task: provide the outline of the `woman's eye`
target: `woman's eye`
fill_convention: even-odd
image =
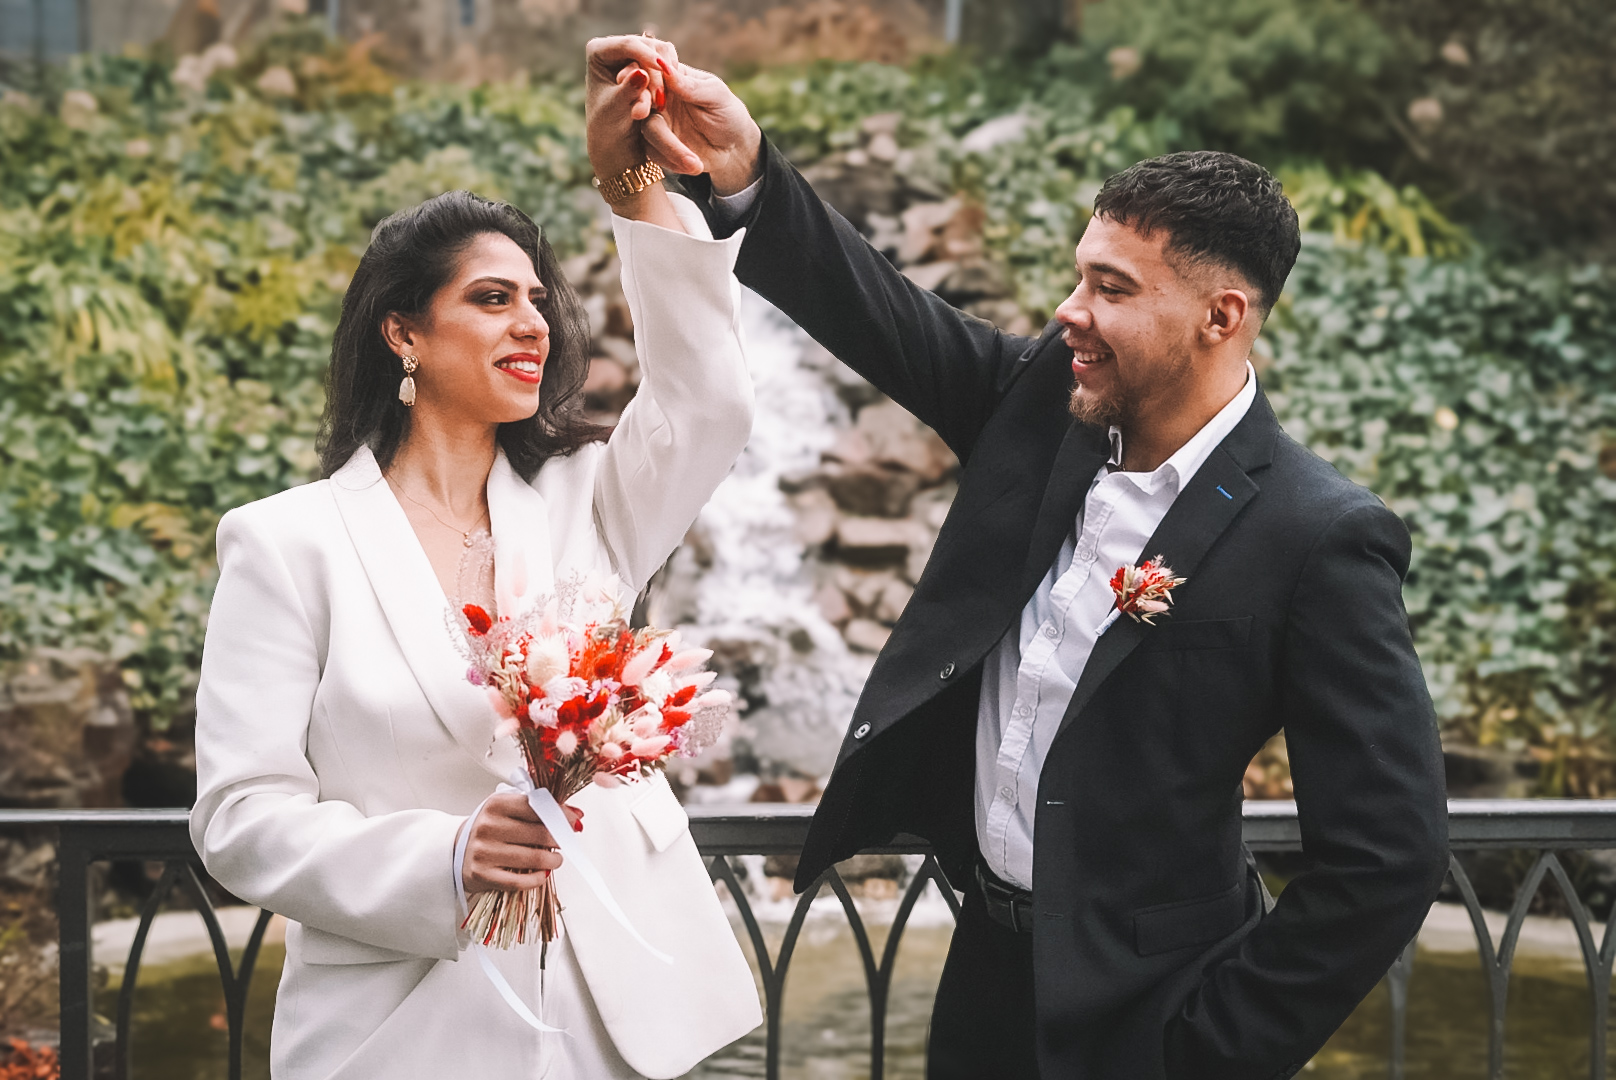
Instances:
[[[502,292],[492,292],[484,295],[483,299],[483,303],[502,304],[506,302],[506,294]]]

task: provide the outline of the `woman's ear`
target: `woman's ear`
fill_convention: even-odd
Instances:
[[[380,329],[382,336],[391,350],[399,356],[413,354],[415,350],[415,331],[407,319],[398,312],[390,312],[382,321]]]

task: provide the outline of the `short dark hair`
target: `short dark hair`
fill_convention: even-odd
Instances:
[[[1233,154],[1214,151],[1184,151],[1146,160],[1108,178],[1095,200],[1094,214],[1149,235],[1163,229],[1168,235],[1166,253],[1233,269],[1257,290],[1256,307],[1265,318],[1277,300],[1300,249],[1299,220],[1279,181],[1261,166]]]
[[[548,295],[538,306],[550,328],[550,350],[544,367],[538,409],[531,418],[499,425],[497,438],[515,472],[529,480],[546,460],[605,437],[608,431],[584,418],[582,391],[589,365],[590,337],[588,316],[537,224],[510,204],[452,190],[380,221],[345,293],[326,378],[326,404],[318,443],[323,476],[330,477],[362,445],[369,445],[384,470],[409,432],[410,410],[398,400],[398,387],[404,375],[401,358],[389,348],[380,328],[391,312],[414,316],[425,314],[434,294],[455,275],[460,258],[480,235],[504,234],[528,255]]]

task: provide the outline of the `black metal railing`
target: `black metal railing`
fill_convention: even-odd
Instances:
[[[142,910],[118,995],[110,1071],[119,1080],[129,1077],[130,1021],[141,956],[153,920],[175,886],[191,893],[211,940],[225,995],[231,1080],[241,1077],[245,1008],[251,976],[271,913],[261,912],[239,961],[232,962],[225,936],[200,876],[184,810],[0,811],[0,831],[52,829],[58,833],[62,1076],[65,1080],[90,1080],[92,1073],[91,863],[110,860],[161,862],[165,868]],[[1546,877],[1554,881],[1574,926],[1590,990],[1589,1078],[1605,1080],[1610,978],[1616,958],[1616,909],[1596,941],[1593,922],[1557,852],[1616,848],[1616,803],[1563,800],[1457,800],[1450,803],[1450,834],[1453,851],[1522,850],[1535,853],[1535,861],[1518,889],[1500,937],[1494,941],[1472,882],[1457,857],[1450,860],[1450,877],[1469,914],[1488,991],[1488,1077],[1503,1078],[1506,1004],[1516,949],[1529,908]],[[861,957],[869,1000],[871,1035],[869,1076],[881,1080],[888,994],[905,925],[928,883],[934,883],[957,917],[958,903],[934,859],[918,840],[874,850],[924,857],[905,887],[879,959],[849,887],[833,867],[798,899],[778,950],[772,955],[733,860],[739,856],[792,856],[802,850],[814,808],[777,803],[730,807],[691,806],[691,831],[715,882],[724,882],[738,909],[762,979],[766,1020],[765,1076],[779,1077],[782,1015],[790,963],[811,903],[828,888],[846,913]],[[1256,852],[1284,853],[1303,850],[1294,802],[1252,802],[1245,805],[1245,842]],[[1416,946],[1412,941],[1388,974],[1391,1020],[1387,1076],[1402,1080],[1408,999]]]

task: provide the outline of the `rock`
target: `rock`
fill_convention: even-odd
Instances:
[[[877,161],[888,163],[894,162],[899,156],[899,147],[895,138],[890,134],[884,132],[874,136],[865,149],[868,157]]]
[[[606,333],[608,311],[606,298],[599,293],[593,292],[581,298],[582,306],[589,321],[590,333],[592,342],[598,340]]]
[[[880,592],[873,609],[874,618],[884,623],[891,624],[898,620],[913,594],[913,587],[894,577]]]
[[[905,265],[901,272],[920,288],[936,292],[944,281],[958,269],[956,262],[944,260],[920,265]]]
[[[986,154],[1001,146],[1018,141],[1023,137],[1031,121],[1025,114],[1015,112],[991,119],[974,128],[961,139],[958,149],[966,154]]]
[[[850,884],[859,883],[874,879],[899,880],[905,875],[906,870],[902,856],[887,854],[861,854],[852,857],[837,864],[837,869],[844,882]]]
[[[606,356],[619,363],[630,376],[630,380],[637,383],[638,359],[634,344],[630,337],[607,334],[593,340],[593,352],[598,355]]]
[[[934,258],[943,254],[937,247],[939,234],[960,210],[961,204],[957,198],[940,202],[916,204],[903,211],[900,217],[902,237],[898,250],[899,261],[905,265],[923,263],[930,256]]]
[[[984,259],[973,259],[954,264],[953,269],[933,288],[937,293],[956,305],[980,299],[1006,298],[1013,295],[1013,286],[1000,269]]]
[[[901,561],[907,558],[911,547],[926,545],[930,540],[930,533],[917,523],[908,520],[849,516],[839,520],[836,536],[838,552],[846,559],[863,563],[875,563]]]
[[[853,612],[842,589],[830,583],[824,583],[816,590],[814,600],[824,620],[839,628],[852,618]]]
[[[591,359],[583,390],[586,402],[590,408],[619,413],[633,397],[634,389],[630,384],[628,373],[620,363],[608,357],[596,356]]]
[[[137,732],[120,671],[110,659],[86,650],[42,650],[0,672],[0,805],[24,807],[100,807],[121,805],[121,778],[132,757]]]
[[[860,122],[860,128],[864,135],[872,138],[882,135],[895,136],[902,121],[902,112],[892,111],[869,115]]]
[[[833,445],[821,454],[823,460],[850,465],[860,465],[873,461],[874,451],[864,433],[855,428],[839,432]]]
[[[830,497],[838,507],[850,514],[881,517],[900,517],[906,513],[911,499],[921,486],[921,478],[912,472],[877,464],[867,464],[853,467],[829,466],[820,473],[822,481]]]
[[[957,468],[958,461],[939,436],[895,403],[887,401],[866,407],[858,415],[855,428],[869,448],[871,458],[879,464],[912,472],[927,484],[935,484]]]
[[[849,622],[843,631],[843,636],[849,646],[855,649],[877,654],[886,644],[892,632],[889,628],[869,619],[854,619]]]
[[[888,586],[897,580],[892,572],[860,570],[845,566],[837,566],[831,580],[852,603],[859,614],[870,615],[877,605],[881,596]]]
[[[839,516],[836,503],[825,489],[816,487],[807,489],[791,497],[790,501],[796,513],[796,536],[805,546],[814,547],[824,544],[834,536]]]

